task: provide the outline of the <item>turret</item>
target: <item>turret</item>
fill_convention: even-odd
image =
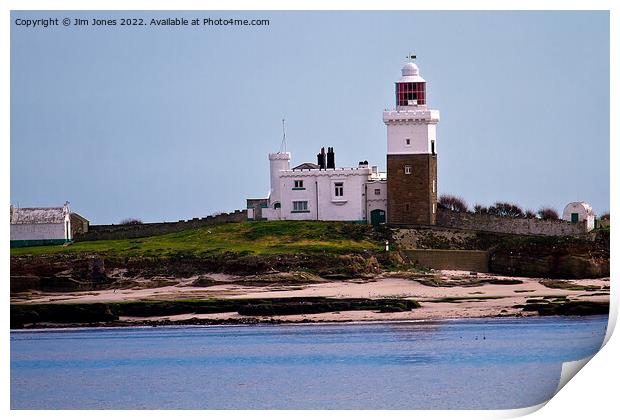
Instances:
[[[279,172],[283,170],[289,170],[290,166],[291,154],[288,152],[269,153],[270,169],[270,189],[269,202],[272,207],[275,202],[280,202],[281,198],[280,194],[279,177]]]

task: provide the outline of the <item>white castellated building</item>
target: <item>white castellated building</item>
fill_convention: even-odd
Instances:
[[[290,168],[291,154],[287,152],[269,153],[271,186],[268,198],[247,200],[249,220],[315,220],[346,221],[377,224],[385,222],[387,200],[386,193],[387,189],[386,174],[379,172],[377,166],[369,167],[368,162],[360,162],[356,168],[336,168],[335,163],[335,153],[331,147],[327,152],[323,148],[318,155],[318,164],[306,163]]]
[[[271,187],[268,198],[247,199],[248,220],[309,220],[346,221],[362,223],[435,224],[437,185],[436,125],[439,120],[439,111],[426,109],[426,81],[420,76],[418,66],[409,61],[402,69],[402,78],[395,83],[396,110],[384,112],[383,119],[387,127],[387,174],[378,171],[378,166],[370,166],[366,160],[354,168],[336,168],[334,148],[322,149],[317,156],[317,164],[305,163],[290,168],[291,154],[285,151],[269,154]]]

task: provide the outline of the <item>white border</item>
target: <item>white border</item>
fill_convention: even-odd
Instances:
[[[409,1],[385,0],[371,4],[363,4],[358,1],[319,0],[313,1],[303,0],[297,1],[269,0],[261,1],[239,0],[234,2],[186,0],[173,1],[157,0],[106,1],[96,0],[86,2],[73,0],[45,1],[41,0],[23,1],[9,0],[2,2],[5,14],[1,24],[3,36],[1,45],[3,61],[2,92],[10,92],[10,10],[368,10],[610,10],[611,30],[611,76],[610,139],[610,157],[618,158],[618,76],[619,2],[612,0],[481,0],[465,2],[461,0]],[[606,345],[581,372],[578,379],[570,382],[549,404],[544,410],[538,411],[529,418],[561,417],[565,419],[590,418],[608,418],[617,408],[613,391],[617,383],[618,363],[614,353],[618,354],[618,338],[608,340],[617,320],[618,304],[618,294],[613,285],[611,296],[612,304]],[[275,419],[288,419],[292,416],[304,418],[326,417],[355,419],[385,416],[408,419],[412,416],[435,419],[442,418],[477,419],[514,417],[527,414],[540,408],[543,404],[528,409],[496,411],[401,411],[385,413],[381,411],[360,412],[356,411],[301,412],[275,411],[255,411],[251,412],[227,411],[141,411],[135,415],[164,418],[181,416],[191,418],[231,418],[239,415]],[[7,93],[2,104],[2,125],[4,133],[0,156],[4,180],[1,185],[2,192],[6,198],[5,207],[9,205],[10,149],[10,97]],[[8,411],[10,383],[8,366],[9,354],[9,306],[4,304],[2,320],[6,335],[1,350],[6,369],[2,386],[3,411]],[[86,413],[75,411],[10,411],[9,415],[16,418],[46,417],[57,418],[80,418]],[[618,197],[615,191],[618,169],[611,164],[611,196],[610,209],[615,214]],[[2,263],[4,297],[9,297],[9,258],[3,258]],[[86,414],[93,418],[107,418],[111,415],[134,415],[131,411],[97,411]],[[9,237],[9,223],[4,223],[2,227],[5,238]],[[10,253],[7,239],[1,244],[6,256]],[[616,266],[612,264],[612,278],[616,278],[618,273]],[[617,234],[612,234],[612,250],[617,242]]]

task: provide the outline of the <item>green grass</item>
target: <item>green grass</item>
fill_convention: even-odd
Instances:
[[[546,287],[556,289],[570,290],[577,291],[597,291],[602,289],[599,286],[583,284],[578,284],[562,280],[546,279],[539,282]]]
[[[337,222],[274,221],[272,222],[248,222],[223,224],[182,231],[164,235],[133,239],[90,241],[78,242],[65,246],[52,245],[11,249],[11,256],[53,254],[94,253],[122,257],[154,257],[186,255],[191,256],[208,256],[231,252],[243,254],[279,254],[302,253],[353,253],[381,250],[382,242],[376,239],[371,226]]]

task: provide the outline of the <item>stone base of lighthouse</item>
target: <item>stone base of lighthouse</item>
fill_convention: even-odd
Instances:
[[[437,183],[437,156],[432,154],[410,154],[406,155],[387,155],[387,222],[392,225],[434,225],[436,221]],[[411,173],[406,173],[409,169]]]

